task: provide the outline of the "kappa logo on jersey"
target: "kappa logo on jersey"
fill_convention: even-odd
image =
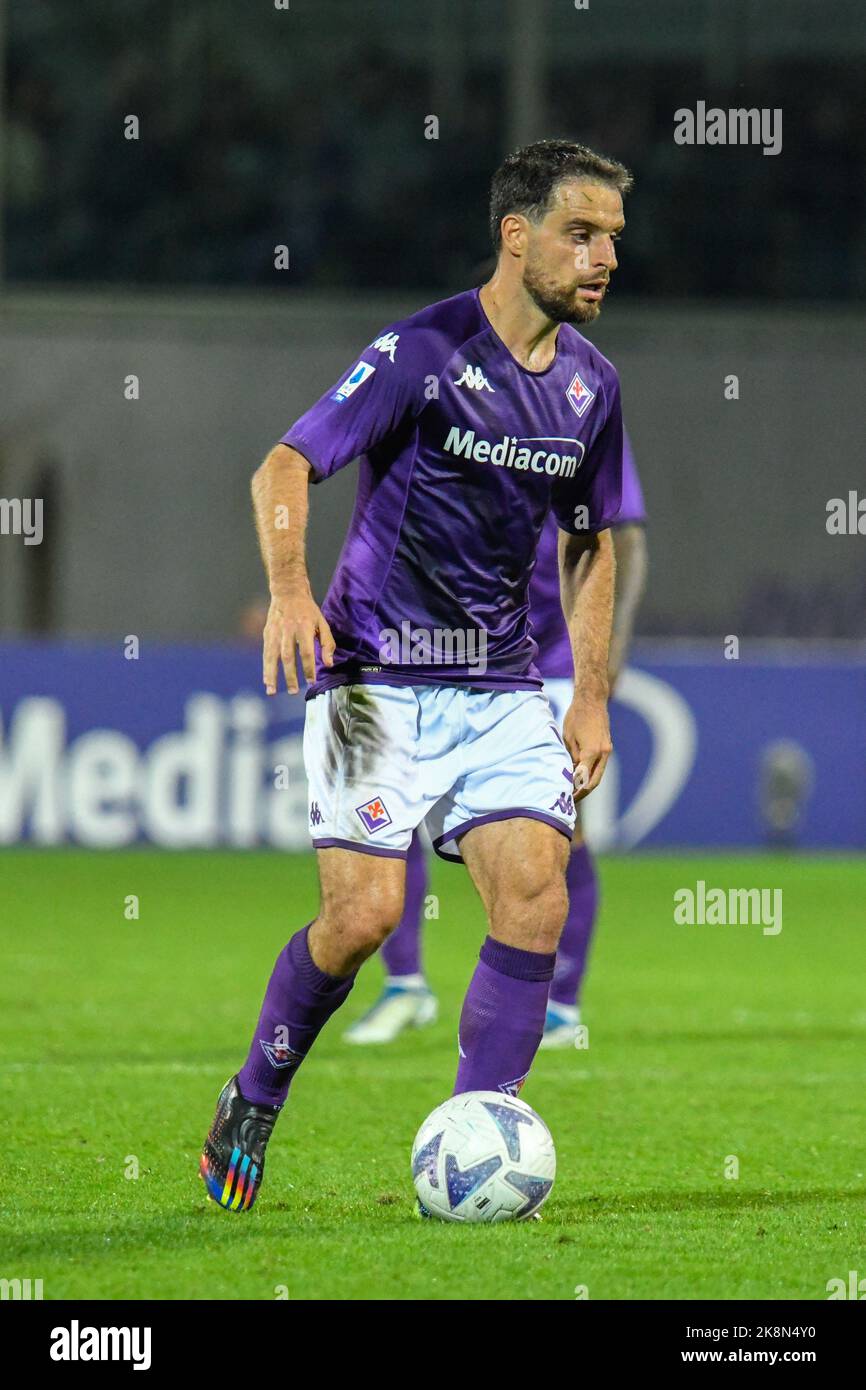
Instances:
[[[578,416],[582,417],[595,398],[595,394],[584,384],[579,374],[576,372],[565,395]]]
[[[367,830],[371,834],[391,824],[391,819],[381,798],[376,797],[365,804],[356,808],[356,812]]]
[[[460,378],[454,380],[454,384],[458,386],[467,386],[474,390],[486,389],[488,392],[495,393],[479,366],[474,367],[467,363]]]
[[[396,347],[399,341],[399,335],[392,332],[381,335],[373,342],[372,346],[380,352],[388,355],[391,362],[394,363]]]
[[[350,397],[356,389],[374,373],[376,368],[362,359],[353,371],[339,387],[331,399],[340,402],[344,401]]]

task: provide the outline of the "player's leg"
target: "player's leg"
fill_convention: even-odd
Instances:
[[[569,907],[559,946],[541,1048],[573,1047],[580,1018],[578,1002],[598,910],[598,884],[593,858],[582,833],[580,808],[578,804],[572,850],[566,872]],[[573,691],[572,681],[564,678],[545,679],[544,689],[557,724],[561,728]]]
[[[568,895],[568,910],[558,949],[542,1043],[543,1048],[574,1047],[576,1029],[580,1021],[579,1000],[598,912],[598,883],[593,857],[583,836],[578,806],[578,816],[566,873],[566,884]]]
[[[459,848],[487,912],[489,929],[462,1008],[459,1031],[459,1058],[455,1093],[473,1090],[500,1090],[516,1095],[528,1073],[542,1037],[557,945],[567,909],[564,874],[568,855],[568,839],[556,828],[537,819],[520,818],[518,812],[514,819],[493,820],[469,830],[459,841]]]
[[[437,1018],[438,1005],[423,972],[421,950],[422,916],[428,881],[426,854],[420,833],[416,831],[412,838],[406,861],[406,882],[403,911],[399,924],[386,940],[380,953],[385,970],[383,990],[371,1008],[344,1032],[345,1041],[358,1045],[393,1042],[406,1028],[424,1026]]]
[[[349,995],[359,966],[377,950],[400,918],[406,866],[402,857],[381,857],[342,848],[326,848],[317,852],[321,894],[321,909],[313,922],[297,931],[275,961],[245,1065],[223,1088],[199,1168],[213,1199],[232,1210],[249,1210],[262,1182],[265,1149],[293,1078],[324,1025]]]
[[[439,796],[426,817],[438,855],[466,863],[484,904],[490,925],[461,1015],[457,1090],[500,1089],[516,1094],[529,1068],[542,1034],[557,945],[567,910],[565,871],[575,818],[572,762],[553,721],[550,706],[540,690],[494,691],[464,690],[455,694],[449,716],[459,754],[458,775],[447,793]]]
[[[247,1061],[238,1076],[242,1093],[256,1103],[283,1104],[291,1080],[325,1023],[348,996],[360,965],[377,950],[401,917],[406,862],[398,858],[383,858],[340,848],[328,848],[317,852],[322,904],[314,922],[296,933],[278,957],[269,982]]]
[[[296,933],[276,960],[245,1067],[224,1087],[202,1156],[201,1171],[211,1195],[224,1206],[243,1211],[251,1207],[261,1182],[264,1151],[293,1076],[326,1021],[347,997],[359,965],[378,948],[399,920],[403,905],[406,854],[413,830],[424,813],[415,800],[413,769],[418,725],[418,700],[410,689],[345,686],[323,692],[306,704],[304,757],[321,890],[321,908],[314,922]]]
[[[383,944],[381,956],[388,978],[405,982],[418,980],[423,981],[421,934],[421,919],[427,888],[428,878],[426,856],[420,831],[413,834],[406,860],[406,887],[403,912],[399,925]]]

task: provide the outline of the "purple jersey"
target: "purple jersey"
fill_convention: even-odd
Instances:
[[[622,429],[618,378],[611,364],[569,324],[559,326],[555,359],[543,373],[525,370],[508,351],[485,315],[476,289],[428,307],[381,332],[348,374],[299,420],[281,439],[308,459],[317,483],[361,455],[356,506],[323,609],[337,644],[332,670],[320,664],[309,695],[345,682],[466,685],[487,689],[526,689],[542,683],[533,662],[538,650],[529,630],[528,587],[540,534],[550,506],[560,527],[574,532],[607,528],[621,509]]]
[[[561,602],[558,556],[558,528],[555,517],[550,515],[544,527],[538,548],[537,559],[529,590],[531,630],[539,649],[538,667],[545,678],[573,678],[574,666],[569,637]],[[620,511],[611,524],[615,526],[631,523],[644,523],[646,519],[643,495],[630,442],[625,430],[623,434],[622,497]]]

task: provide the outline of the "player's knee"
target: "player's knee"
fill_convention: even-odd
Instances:
[[[567,889],[565,879],[565,870],[567,863],[567,848],[563,840],[562,846],[557,842],[555,855],[546,856],[524,867],[518,880],[510,885],[512,897],[516,898],[521,909],[546,922],[553,922],[561,917],[560,927],[567,913]]]
[[[348,957],[363,959],[375,952],[399,923],[403,905],[403,893],[388,885],[366,896],[324,904],[320,919],[329,936],[339,940]]]
[[[359,939],[371,947],[373,952],[378,950],[400,921],[402,909],[402,899],[389,898],[366,906],[356,917],[354,930]]]
[[[513,887],[511,893],[499,895],[494,901],[491,913],[491,927],[495,935],[506,940],[518,941],[525,949],[547,952],[556,950],[568,910],[568,897],[564,876],[557,870],[545,876],[536,875]]]
[[[543,933],[549,944],[548,949],[555,950],[565,922],[568,910],[568,896],[564,878],[557,873],[550,880],[536,900],[535,914],[539,931]]]

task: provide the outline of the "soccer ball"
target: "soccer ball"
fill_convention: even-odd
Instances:
[[[525,1102],[497,1091],[474,1091],[453,1096],[433,1111],[423,1123],[414,1141],[411,1163],[414,1183],[423,1214],[454,1222],[491,1222],[526,1219],[539,1209],[550,1193],[555,1176],[556,1160],[553,1139],[543,1120]]]

